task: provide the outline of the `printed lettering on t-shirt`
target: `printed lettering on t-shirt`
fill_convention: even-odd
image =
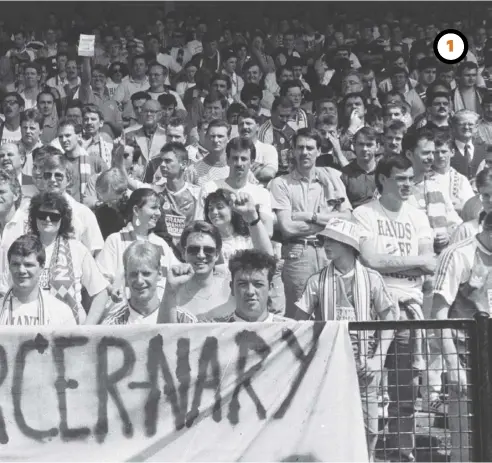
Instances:
[[[410,223],[404,223],[396,221],[391,221],[383,219],[377,219],[378,227],[378,235],[380,236],[394,238],[397,242],[398,248],[401,256],[407,256],[411,254],[412,248],[412,228]]]
[[[336,320],[339,321],[356,321],[355,310],[353,307],[337,307],[336,310]]]
[[[35,316],[22,315],[20,316],[13,316],[12,321],[12,325],[16,325],[29,326],[39,325],[39,317]]]

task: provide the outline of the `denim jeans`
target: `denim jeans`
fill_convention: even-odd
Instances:
[[[307,281],[310,276],[318,272],[328,264],[328,260],[325,251],[323,247],[316,247],[309,245],[288,243],[283,245],[282,250],[282,257],[284,261],[282,276],[285,290],[286,306],[286,316],[294,319],[297,310],[295,303],[300,299]]]

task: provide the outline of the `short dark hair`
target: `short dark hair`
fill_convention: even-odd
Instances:
[[[302,92],[303,87],[302,83],[298,80],[294,79],[295,80],[289,80],[283,83],[280,88],[280,96],[286,96],[290,88],[300,88]]]
[[[403,121],[399,120],[394,120],[384,127],[384,134],[388,133],[389,131],[396,132],[403,132],[405,135],[407,132],[407,127],[406,125]]]
[[[245,102],[252,99],[252,98],[257,97],[261,99],[263,98],[263,91],[259,84],[251,83],[246,83],[241,91],[241,101]]]
[[[161,95],[160,94],[157,100],[161,106],[162,107],[174,106],[176,109],[177,105],[177,102],[176,97],[172,94],[165,93]]]
[[[404,154],[409,151],[413,152],[417,146],[420,141],[423,140],[435,141],[435,132],[425,127],[422,128],[414,131],[414,130],[407,132],[403,139],[402,146],[402,150]]]
[[[125,216],[127,223],[131,222],[133,217],[133,208],[135,207],[142,208],[147,202],[149,198],[154,198],[159,199],[157,193],[153,189],[149,188],[140,188],[133,191],[128,200],[126,205]]]
[[[219,101],[223,109],[226,109],[228,104],[227,99],[221,94],[217,92],[213,91],[211,91],[205,98],[203,103],[204,107],[205,105],[209,105],[215,103]]]
[[[209,223],[205,221],[198,220],[193,222],[186,226],[181,235],[180,242],[181,248],[185,250],[188,238],[191,234],[196,233],[206,234],[210,236],[214,241],[218,252],[222,251],[222,239],[219,231],[216,227]]]
[[[401,171],[407,170],[412,167],[411,161],[405,156],[400,154],[400,155],[383,156],[377,164],[375,172],[375,181],[378,192],[381,193],[383,192],[383,187],[380,181],[379,177],[382,175],[389,178],[392,173],[393,169],[403,170]]]
[[[39,92],[36,98],[37,103],[39,103],[40,97],[43,95],[49,95],[52,97],[53,101],[55,101],[55,97],[49,88],[45,88]]]
[[[140,91],[133,94],[130,99],[132,103],[133,103],[138,100],[145,100],[147,101],[152,99],[151,95],[149,93],[142,91]]]
[[[161,148],[160,152],[161,156],[162,154],[171,152],[174,153],[180,162],[188,162],[189,160],[188,152],[185,147],[182,143],[174,142],[167,143]]]
[[[462,75],[464,72],[464,71],[469,69],[478,70],[478,66],[476,63],[469,61],[465,61],[461,63],[460,63],[457,69],[457,73],[458,75]]]
[[[377,132],[376,132],[374,128],[367,126],[365,126],[358,130],[354,136],[354,142],[356,142],[359,137],[363,136],[372,141],[379,141],[379,137]]]
[[[293,104],[291,100],[289,98],[285,97],[276,97],[272,105],[272,112],[276,111],[279,107],[285,108],[287,109],[291,109],[293,108]]]
[[[235,252],[230,259],[228,264],[231,277],[231,282],[234,283],[234,278],[238,271],[250,272],[255,271],[268,270],[268,281],[271,283],[277,267],[277,261],[274,257],[262,251],[255,249],[246,249]]]
[[[97,114],[100,120],[100,121],[104,121],[104,116],[101,110],[97,105],[93,104],[87,104],[83,106],[82,111],[83,116],[90,113],[95,114]]]
[[[208,134],[212,128],[219,128],[221,127],[226,128],[228,137],[230,134],[232,129],[231,125],[227,122],[223,120],[219,119],[213,119],[208,125],[206,133]]]
[[[58,131],[64,127],[71,126],[75,129],[74,130],[75,134],[81,134],[83,130],[83,129],[82,125],[78,124],[71,120],[66,118],[63,118],[59,123],[58,127]]]
[[[322,141],[320,136],[316,130],[308,128],[300,128],[296,133],[293,137],[293,138],[292,142],[294,147],[296,147],[297,141],[300,138],[308,138],[313,139],[316,141],[316,145],[318,149],[321,148]]]
[[[239,113],[238,118],[238,122],[240,118],[241,119],[253,119],[258,126],[261,125],[261,119],[253,109],[247,108],[245,108]]]
[[[62,194],[51,192],[45,192],[36,195],[30,199],[28,221],[30,232],[39,237],[39,232],[36,220],[38,211],[43,207],[50,209],[57,210],[61,215],[60,228],[58,234],[65,239],[69,239],[73,237],[74,229],[72,223],[72,210],[68,202]]]
[[[63,153],[57,148],[53,146],[49,145],[44,145],[40,147],[35,149],[34,148],[32,155],[34,161],[37,157],[39,157],[57,156],[63,156]]]
[[[455,149],[454,148],[454,139],[452,135],[450,130],[437,130],[439,131],[435,131],[435,137],[434,139],[436,147],[437,147],[445,145],[451,150]]]
[[[492,185],[492,169],[487,167],[486,167],[478,173],[476,177],[476,185],[477,189],[486,186],[487,184]]]
[[[250,151],[250,159],[253,163],[256,158],[256,149],[253,143],[248,140],[243,139],[239,137],[237,137],[230,140],[227,144],[226,149],[226,155],[228,160],[232,152],[232,151],[239,152]]]
[[[231,79],[228,75],[221,73],[216,73],[212,76],[211,83],[212,83],[218,80],[225,81],[228,89],[231,89],[232,85]]]
[[[9,265],[13,256],[27,257],[32,254],[36,254],[36,259],[40,266],[44,267],[46,260],[46,253],[43,245],[40,240],[38,236],[31,234],[25,234],[16,239],[11,245],[8,250],[7,254]]]
[[[12,97],[12,96],[16,98],[16,100],[20,107],[25,107],[25,101],[23,97],[17,92],[8,92],[3,96],[2,100],[2,104],[7,97]]]

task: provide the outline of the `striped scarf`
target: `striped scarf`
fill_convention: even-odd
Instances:
[[[89,161],[89,156],[85,150],[81,150],[83,151],[79,157],[79,163],[80,185],[80,198],[82,199],[85,193],[91,174],[91,165]]]
[[[454,199],[459,200],[459,195],[461,188],[462,182],[462,178],[458,172],[453,168],[451,167],[449,172],[450,178],[450,194],[451,198],[456,198]]]
[[[55,243],[55,247],[51,258],[49,272],[49,281],[50,293],[58,299],[70,307],[78,324],[79,321],[79,314],[78,316],[79,304],[77,301],[77,295],[76,284],[71,251],[69,241],[66,239],[58,237]]]
[[[326,321],[339,320],[339,308],[350,306],[341,276],[335,274],[335,267],[333,262],[332,262],[320,272],[319,281],[320,321]],[[352,283],[352,291],[354,303],[355,315],[357,321],[367,321],[372,319],[371,314],[371,290],[369,276],[366,268],[356,259],[355,263],[354,276]],[[367,355],[367,342],[360,342],[361,355]]]

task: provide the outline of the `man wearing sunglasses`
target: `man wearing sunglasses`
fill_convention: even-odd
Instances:
[[[9,143],[18,143],[22,138],[20,126],[20,114],[24,111],[25,103],[23,98],[16,92],[9,92],[4,97],[2,101],[2,108],[5,119],[4,123],[0,123],[0,144]]]

